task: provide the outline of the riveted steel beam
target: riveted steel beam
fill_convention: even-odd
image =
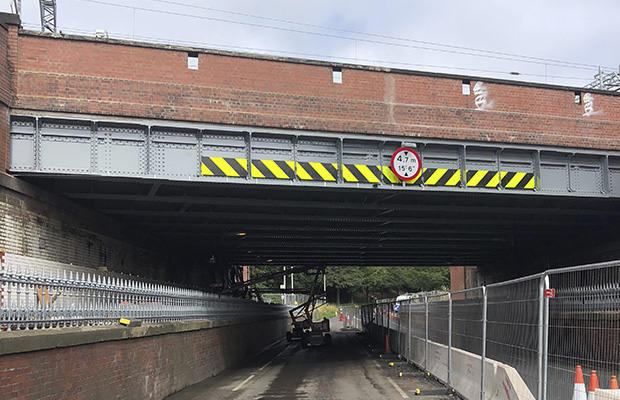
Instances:
[[[98,120],[65,119],[42,116],[35,117],[13,115],[11,127],[11,150],[10,171],[16,175],[57,174],[150,179],[154,178],[180,182],[188,181],[237,184],[387,190],[457,192],[488,194],[506,194],[593,197],[620,197],[620,153],[584,149],[540,148],[523,145],[431,140],[377,136],[360,136],[319,132],[273,130],[245,127],[220,127],[201,124],[168,124],[164,125]],[[401,181],[390,168],[390,157],[404,143],[414,146],[421,157],[422,165],[419,177],[409,182]]]

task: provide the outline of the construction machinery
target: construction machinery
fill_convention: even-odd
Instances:
[[[301,347],[305,349],[309,345],[323,345],[330,346],[332,342],[330,331],[329,319],[325,318],[319,321],[313,321],[314,314],[317,309],[326,303],[326,293],[321,290],[320,278],[324,277],[325,271],[325,267],[317,267],[315,271],[306,271],[307,275],[314,273],[314,279],[307,301],[294,308],[289,311],[292,322],[292,330],[286,333],[286,341],[301,340]]]
[[[325,345],[330,346],[332,341],[329,320],[325,318],[319,321],[314,321],[313,318],[316,310],[326,303],[325,287],[321,283],[325,275],[325,267],[300,266],[245,280],[233,269],[229,270],[225,280],[225,287],[221,289],[220,294],[234,294],[240,296],[256,295],[260,301],[261,290],[250,288],[260,283],[275,279],[293,273],[303,273],[314,276],[310,291],[298,291],[281,289],[276,291],[281,293],[308,293],[307,301],[289,310],[292,329],[286,333],[286,341],[300,340],[302,349],[310,345]],[[274,293],[276,290],[269,290]]]

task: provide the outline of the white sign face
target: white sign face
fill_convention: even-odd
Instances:
[[[404,147],[395,151],[391,160],[391,168],[395,175],[401,180],[408,181],[415,179],[419,174],[421,170],[421,161],[419,155],[414,150]]]

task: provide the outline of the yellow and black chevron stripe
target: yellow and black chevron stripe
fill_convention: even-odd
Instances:
[[[251,174],[252,178],[278,179],[293,180],[297,176],[300,180],[317,181],[337,181],[338,175],[338,164],[332,163],[304,162],[264,160],[252,160]],[[216,157],[202,157],[201,174],[207,176],[230,177],[247,177],[247,159]]]
[[[254,160],[252,163],[252,178],[281,179],[291,180],[295,179],[295,166],[293,161],[258,160]]]
[[[461,179],[460,170],[456,169],[430,168],[423,168],[423,172],[414,179],[410,181],[406,181],[406,184],[411,185],[421,186],[423,181],[425,186],[445,186],[450,187],[457,186]],[[401,181],[393,172],[389,166],[383,166],[383,175],[388,182],[396,184],[402,183]]]
[[[230,177],[247,177],[247,159],[216,157],[202,157],[201,174],[204,175],[209,176]]]
[[[307,181],[337,182],[339,174],[339,167],[338,163],[302,162],[266,160],[252,160],[251,178],[292,180],[296,178]],[[497,188],[501,184],[503,188],[510,189],[533,190],[535,186],[534,174],[529,172],[502,172],[479,170],[468,170],[466,174],[467,182],[467,187],[488,188]],[[400,184],[401,180],[395,175],[389,166],[384,166],[356,164],[344,164],[342,172],[343,181],[350,183],[385,183]],[[216,157],[202,157],[202,175],[224,177],[247,177],[247,159]],[[414,180],[405,182],[406,184],[418,186],[453,187],[458,186],[461,181],[461,170],[457,169],[431,168],[424,168],[422,173]]]
[[[467,170],[467,187],[497,188],[500,184],[500,180],[502,188],[510,189],[531,190],[535,189],[535,178],[533,173],[525,172],[510,172],[504,171],[498,172],[494,171],[474,170]]]
[[[372,165],[350,164],[343,164],[343,179],[345,182],[358,183],[381,183],[381,171],[379,166]]]

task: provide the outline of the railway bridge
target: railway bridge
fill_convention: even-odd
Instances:
[[[0,146],[2,231],[0,245],[7,253],[52,262],[98,268],[205,288],[217,283],[222,271],[244,265],[411,266],[474,266],[489,283],[563,266],[619,259],[620,185],[620,94],[596,90],[326,62],[22,30],[15,15],[0,14]],[[392,166],[393,156],[402,147],[418,154],[419,175],[401,176]],[[161,395],[188,383],[175,383],[160,389]]]

